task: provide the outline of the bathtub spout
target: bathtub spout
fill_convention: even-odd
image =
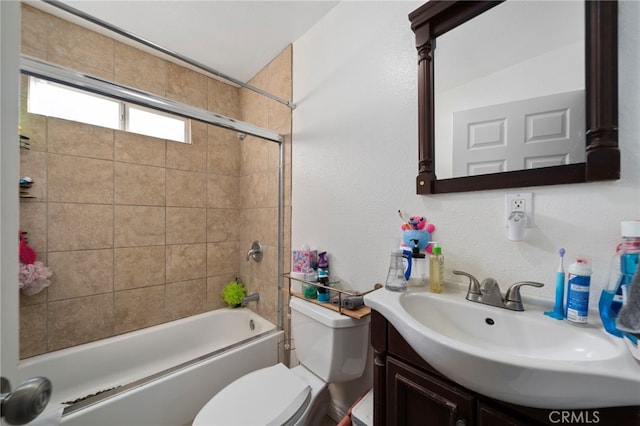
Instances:
[[[258,302],[260,297],[258,292],[257,294],[257,292],[245,297],[244,298],[241,305],[242,306],[244,307],[248,305],[249,302]]]

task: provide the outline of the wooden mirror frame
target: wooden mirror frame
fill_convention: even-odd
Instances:
[[[577,183],[620,179],[620,152],[618,146],[618,81],[617,0],[585,0],[585,79],[586,101],[586,162],[583,163],[438,180],[435,171],[434,80],[434,66],[432,46],[435,38],[472,19],[504,1],[431,0],[409,15],[412,30],[415,34],[418,53],[418,87],[419,159],[417,183],[417,194],[421,195],[532,186]]]

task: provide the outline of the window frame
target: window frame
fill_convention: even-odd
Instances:
[[[114,97],[96,93],[92,91],[53,81],[45,78],[33,76],[28,76],[27,112],[34,114],[43,115],[49,117],[53,117],[100,127],[110,128],[130,133],[138,134],[174,142],[192,144],[191,135],[191,119],[180,115],[159,110],[155,108],[127,101]],[[117,121],[118,127],[107,126],[56,115],[50,115],[49,112],[33,111],[31,107],[32,98],[32,82],[42,81],[55,87],[72,92],[80,93],[94,98],[107,100],[119,104]],[[129,130],[130,126],[129,110],[131,107],[157,116],[184,122],[184,129],[183,140],[176,139],[172,136],[158,136],[158,135]]]

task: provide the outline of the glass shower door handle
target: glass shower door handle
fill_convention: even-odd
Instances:
[[[50,380],[44,377],[36,377],[29,379],[22,383],[12,392],[10,382],[5,378],[1,377],[0,411],[0,415],[8,425],[20,425],[28,423],[34,419],[43,412],[51,397],[52,387]]]

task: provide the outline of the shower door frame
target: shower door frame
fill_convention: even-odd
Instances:
[[[19,89],[20,85],[19,68],[20,3],[2,1],[0,5],[0,33],[2,69],[0,87],[1,96],[0,183],[0,333],[0,374],[9,380],[13,387],[17,386],[19,355],[19,305],[18,272],[18,246],[17,231],[19,227],[19,201],[18,197],[19,159],[19,138],[18,134],[19,114]]]

